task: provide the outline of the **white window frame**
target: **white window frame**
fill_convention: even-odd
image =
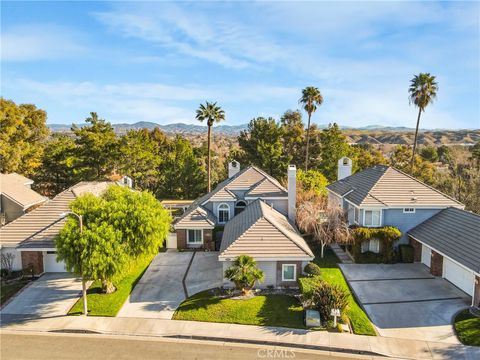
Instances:
[[[370,252],[377,254],[380,253],[380,240],[378,239],[369,239],[371,240],[367,240],[361,243],[361,253]]]
[[[382,221],[383,213],[382,209],[364,209],[363,214],[363,226],[366,227],[379,227],[382,225]],[[366,213],[370,211],[371,213],[372,211],[372,223],[373,221],[373,212],[378,212],[380,213],[378,226],[373,224],[374,223],[368,224],[367,225],[365,221],[366,219]]]
[[[414,208],[403,208],[403,213],[410,214],[414,214],[416,211],[416,209]]]
[[[234,208],[234,215],[235,217],[236,210],[239,209],[244,209],[241,211],[244,211],[247,206],[248,205],[246,200],[239,200],[235,203]],[[242,206],[239,207],[238,204],[239,203],[241,202],[246,205]]]
[[[360,209],[356,207],[354,207],[354,222],[355,224],[359,224],[360,216]]]
[[[230,206],[226,203],[222,203],[217,206],[217,215],[218,221],[220,224],[224,224],[228,222],[231,219],[230,214],[231,216]],[[228,220],[226,221],[221,221],[220,218],[220,211],[228,211]],[[221,209],[221,208],[224,204],[227,208],[228,209]]]
[[[282,264],[282,280],[283,282],[292,281],[296,281],[297,277],[297,265],[295,264]],[[284,268],[288,266],[293,266],[294,270],[293,275],[293,279],[285,279],[284,276]]]
[[[194,245],[203,244],[204,240],[204,238],[203,229],[186,229],[187,235],[187,244]],[[190,238],[190,231],[195,231],[193,232],[200,231],[200,241],[191,241]]]

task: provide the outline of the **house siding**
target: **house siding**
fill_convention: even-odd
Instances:
[[[40,275],[44,273],[43,257],[43,253],[40,251],[22,251],[21,253],[22,267],[23,269],[27,269],[32,268],[33,270],[33,274],[36,275]]]
[[[176,229],[177,239],[177,248],[180,249],[185,249],[186,247],[186,231],[188,230],[182,229],[178,229],[177,231]]]
[[[21,270],[22,270],[22,266],[21,253],[14,248],[12,247],[3,247],[0,251],[1,251],[1,255],[2,254],[12,253],[14,256],[12,267],[12,270],[16,271]]]
[[[399,244],[408,244],[409,242],[408,237],[406,233],[411,229],[416,226],[428,219],[443,209],[416,209],[415,213],[409,214],[407,213],[403,213],[403,208],[399,209],[387,209],[383,210],[383,226],[393,226],[397,228],[401,231],[402,235],[399,241]]]
[[[6,223],[10,222],[16,219],[24,214],[23,207],[13,201],[5,196],[1,196],[1,211],[5,213],[5,217]]]
[[[298,278],[302,273],[302,261],[277,261],[277,265],[276,267],[277,273],[276,278],[277,276],[277,281],[276,283],[277,287],[286,287],[297,288],[298,286],[297,280]],[[285,264],[295,264],[296,266],[296,277],[295,281],[282,281],[282,265]]]
[[[287,199],[278,200],[274,200],[262,199],[263,201],[269,205],[273,205],[273,208],[281,213],[286,216],[288,216],[288,199],[286,198]]]

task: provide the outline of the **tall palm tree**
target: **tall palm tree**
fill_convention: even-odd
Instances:
[[[232,281],[237,289],[243,291],[241,292],[247,295],[254,286],[257,281],[264,281],[264,272],[258,267],[256,262],[251,256],[245,255],[239,255],[233,262],[232,266],[226,269],[224,274],[226,278]]]
[[[318,106],[322,105],[323,101],[323,98],[320,91],[317,87],[310,86],[302,89],[302,96],[298,102],[303,105],[304,110],[308,113],[308,117],[306,149],[305,167],[305,171],[309,170],[308,169],[309,141],[310,135],[310,128],[311,116],[316,110]]]
[[[214,122],[222,122],[225,118],[225,113],[219,105],[218,107],[216,102],[212,103],[207,101],[205,104],[200,104],[200,105],[196,112],[196,119],[202,122],[206,120],[208,128],[207,152],[207,168],[208,188],[208,192],[212,191],[211,190],[211,156],[210,152],[211,142],[211,130]]]
[[[411,171],[413,171],[415,154],[416,153],[417,141],[421,113],[425,111],[426,107],[436,98],[438,89],[438,85],[435,79],[436,77],[427,73],[420,73],[419,75],[415,75],[413,79],[411,80],[409,90],[409,100],[410,104],[414,104],[419,109],[418,114],[415,133],[414,142],[411,161]]]

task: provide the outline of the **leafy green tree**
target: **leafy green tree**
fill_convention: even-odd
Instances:
[[[436,98],[438,89],[438,85],[436,81],[436,77],[427,73],[421,73],[414,76],[410,83],[409,92],[410,93],[409,98],[410,104],[413,103],[418,109],[418,114],[415,133],[412,155],[410,163],[412,168],[411,171],[413,171],[414,161],[415,156],[416,152],[418,133],[420,121],[421,113],[425,111],[426,107]]]
[[[46,112],[30,104],[26,104],[16,105],[12,100],[7,100],[2,97],[0,100],[0,172],[5,173],[17,172],[26,176],[31,176],[41,163],[41,158],[45,142],[48,136],[49,132],[46,122],[47,116]]]
[[[256,165],[274,177],[279,178],[283,178],[286,176],[288,164],[290,163],[291,158],[290,154],[284,153],[283,140],[282,136],[283,132],[281,128],[273,118],[267,118],[259,117],[250,121],[246,130],[242,131],[238,138],[240,149],[240,163]]]
[[[90,124],[82,127],[72,126],[72,130],[75,136],[75,141],[77,148],[77,152],[79,159],[78,167],[83,180],[102,180],[108,177],[112,172],[117,162],[118,154],[118,141],[113,128],[110,123],[98,118],[97,113],[92,112],[90,117],[85,120]]]
[[[196,112],[196,119],[200,121],[200,122],[207,121],[208,132],[207,139],[208,144],[207,147],[208,148],[207,155],[207,178],[208,184],[207,188],[209,193],[211,190],[211,156],[210,152],[211,146],[211,130],[214,123],[223,121],[225,118],[225,112],[221,108],[221,107],[216,105],[216,102],[210,104],[208,101],[204,104],[200,104],[199,108]]]
[[[144,128],[140,130],[130,130],[120,139],[119,154],[119,170],[122,175],[128,175],[133,179],[135,188],[145,190],[154,190],[157,181],[158,169],[163,157],[159,155],[159,143],[155,140],[150,132]]]
[[[440,161],[444,164],[448,164],[451,162],[452,158],[450,150],[446,145],[442,145],[437,148],[437,152],[439,160]]]
[[[47,142],[42,155],[41,161],[41,165],[37,170],[34,177],[36,184],[36,188],[44,194],[49,196],[53,196],[73,185],[80,180],[75,167],[77,163],[78,159],[76,155],[76,146],[74,140],[70,136],[62,134],[53,134]]]
[[[308,171],[304,171],[300,168],[297,173],[297,179],[299,183],[299,187],[304,191],[309,191],[313,192],[316,196],[320,196],[325,197],[327,194],[326,186],[328,185],[328,181],[326,177],[320,172],[316,170],[310,169]]]
[[[183,199],[194,199],[201,195],[205,190],[204,185],[206,177],[205,169],[202,165],[201,160],[196,157],[192,146],[188,140],[178,134],[173,140],[168,143],[166,151],[158,172],[161,177],[158,183],[158,187],[155,192],[157,196],[162,199],[172,198]]]
[[[438,161],[439,159],[438,153],[436,148],[432,146],[424,146],[426,147],[422,147],[420,151],[420,156],[424,159],[428,161],[433,163]]]
[[[323,101],[323,97],[319,89],[310,85],[302,90],[302,96],[298,102],[303,105],[304,110],[308,113],[308,119],[306,141],[305,166],[305,171],[309,170],[308,169],[309,152],[310,132],[311,115],[317,110],[317,107],[322,105]]]
[[[422,181],[430,185],[434,185],[435,179],[436,171],[434,166],[429,162],[424,160],[417,154],[414,159],[414,163],[413,172],[411,167],[410,158],[410,149],[405,145],[398,145],[393,152],[390,158],[390,162],[392,166]]]
[[[336,123],[329,124],[328,128],[323,130],[320,135],[321,159],[319,163],[319,169],[321,173],[325,175],[327,179],[331,182],[335,181],[337,177],[338,161],[342,157],[350,155],[352,151],[345,137]]]
[[[288,110],[283,114],[280,120],[280,125],[282,132],[283,145],[285,154],[290,154],[292,163],[297,165],[301,164],[305,157],[305,132],[304,125],[300,111],[292,111]]]
[[[225,270],[225,277],[231,281],[235,284],[236,289],[241,290],[244,294],[248,294],[254,286],[257,281],[262,282],[264,279],[264,274],[262,270],[258,268],[255,260],[251,256],[245,255],[239,255],[233,262],[232,266]]]
[[[351,147],[351,155],[353,162],[353,171],[361,171],[376,165],[385,165],[388,163],[388,159],[383,155],[382,151],[376,149],[370,144],[356,144]]]

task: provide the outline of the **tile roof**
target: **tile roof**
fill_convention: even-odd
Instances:
[[[213,214],[209,211],[201,206],[197,206],[196,208],[190,210],[186,215],[181,217],[174,225],[175,228],[192,228],[199,227],[203,228],[207,227],[207,228],[215,226],[215,219]]]
[[[5,196],[17,203],[23,207],[24,210],[34,205],[38,204],[47,200],[47,198],[39,194],[33,190],[29,187],[33,182],[33,181],[21,175],[14,173],[8,174],[0,174],[0,193]]]
[[[213,191],[210,192],[195,200],[185,212],[185,213],[176,220],[175,227],[186,218],[190,217],[190,213],[200,207],[206,211],[215,220],[214,216],[209,210],[205,209],[202,205],[209,201],[232,201],[236,199],[236,197],[232,190],[246,190],[250,191],[261,185],[262,182],[267,181],[265,184],[260,187],[261,195],[253,194],[249,196],[276,197],[281,196],[288,197],[287,190],[275,179],[260,169],[254,166],[250,166],[242,170],[232,177],[226,179],[218,184]],[[200,218],[198,220],[203,222],[204,220]]]
[[[327,186],[327,189],[343,197],[358,206],[405,207],[405,206],[428,207],[446,207],[451,206],[463,208],[463,204],[401,171],[392,167],[381,165],[380,164],[335,182]]]
[[[38,247],[54,248],[53,240],[63,225],[64,222],[59,215],[63,212],[68,211],[70,202],[80,195],[86,192],[90,192],[98,196],[112,183],[108,182],[82,182],[57,195],[57,196],[37,208],[0,228],[0,246],[15,247],[20,244],[20,248],[29,247]]]
[[[454,260],[475,272],[480,274],[480,215],[459,209],[451,207],[441,211],[432,217],[407,232],[411,236],[428,246]]]
[[[249,255],[255,258],[304,258],[308,260],[315,257],[305,241],[301,236],[295,226],[291,224],[285,216],[262,201],[258,199],[246,207],[244,211],[236,216],[226,224],[224,231],[220,251],[220,257],[225,258],[236,257],[243,254]]]

